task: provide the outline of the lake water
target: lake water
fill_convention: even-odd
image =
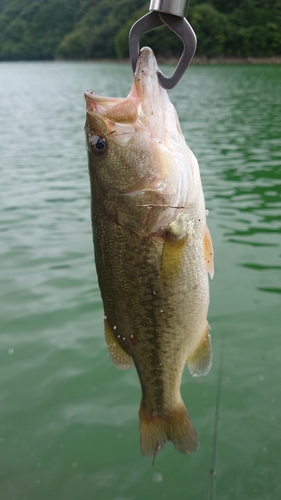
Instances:
[[[125,96],[130,89],[132,78],[131,67],[125,64],[85,63],[0,63],[0,261],[1,275],[0,298],[1,309],[0,392],[0,500],[152,500],[158,499],[197,500],[277,500],[281,496],[280,472],[280,441],[281,437],[280,374],[281,264],[280,257],[281,201],[281,66],[192,66],[170,96],[176,107],[186,139],[199,161],[215,252],[215,276],[211,284],[210,321],[214,356],[212,369],[205,379],[193,380],[186,369],[183,376],[182,393],[200,440],[199,451],[188,456],[180,455],[169,443],[157,457],[155,465],[140,455],[138,414],[140,387],[135,370],[120,372],[110,362],[103,335],[103,313],[94,264],[90,216],[90,193],[83,127],[85,114],[83,91],[87,88],[104,95]],[[210,479],[210,468],[216,471]]]

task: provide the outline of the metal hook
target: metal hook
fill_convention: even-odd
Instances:
[[[179,17],[174,15],[156,11],[152,11],[139,19],[131,28],[129,36],[129,41],[130,55],[133,72],[135,72],[140,49],[139,42],[141,35],[153,29],[166,25],[182,40],[184,48],[183,52],[180,58],[174,73],[171,77],[166,77],[159,69],[157,72],[159,84],[166,89],[172,89],[178,82],[184,73],[192,59],[196,49],[197,43],[196,36],[191,26],[184,17]]]

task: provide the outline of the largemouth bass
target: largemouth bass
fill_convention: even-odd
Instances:
[[[181,453],[188,453],[197,449],[197,437],[180,393],[182,374],[186,361],[192,376],[206,375],[211,365],[211,346],[207,315],[209,303],[208,273],[213,276],[213,248],[206,222],[205,204],[197,160],[187,145],[181,131],[176,111],[166,92],[158,83],[156,61],[152,50],[146,47],[141,50],[131,90],[127,98],[100,97],[89,91],[84,92],[87,104],[86,131],[91,188],[92,220],[96,267],[104,308],[105,337],[112,361],[118,368],[125,369],[135,365],[141,383],[142,397],[139,411],[141,450],[144,455],[155,455],[170,440]]]

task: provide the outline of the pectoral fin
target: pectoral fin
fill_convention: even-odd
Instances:
[[[177,279],[181,268],[184,250],[186,242],[186,238],[179,240],[173,240],[172,236],[169,232],[163,247],[161,265],[161,277],[164,279],[170,279],[172,284],[173,279]]]
[[[196,350],[192,355],[188,357],[187,361],[190,372],[192,376],[197,377],[203,376],[207,374],[211,366],[212,359],[211,338],[209,332],[209,327],[207,322],[206,327],[204,336],[203,336],[202,340]]]
[[[204,239],[204,253],[206,268],[211,278],[213,278],[214,274],[214,254],[212,242],[210,233],[208,228],[206,224]]]
[[[115,366],[120,369],[127,369],[133,366],[133,361],[132,357],[128,355],[120,345],[115,337],[111,328],[107,320],[106,319],[104,323],[105,327],[105,337],[107,345],[111,359]]]

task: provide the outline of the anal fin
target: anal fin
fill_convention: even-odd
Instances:
[[[211,368],[212,358],[211,337],[209,331],[209,326],[207,322],[205,332],[199,345],[193,354],[188,357],[187,361],[189,370],[192,376],[197,377],[203,376],[207,374]]]
[[[134,365],[132,357],[128,355],[125,351],[120,345],[118,341],[115,337],[111,328],[106,318],[104,322],[105,330],[105,337],[110,356],[112,361],[116,367],[123,370],[128,369]]]

